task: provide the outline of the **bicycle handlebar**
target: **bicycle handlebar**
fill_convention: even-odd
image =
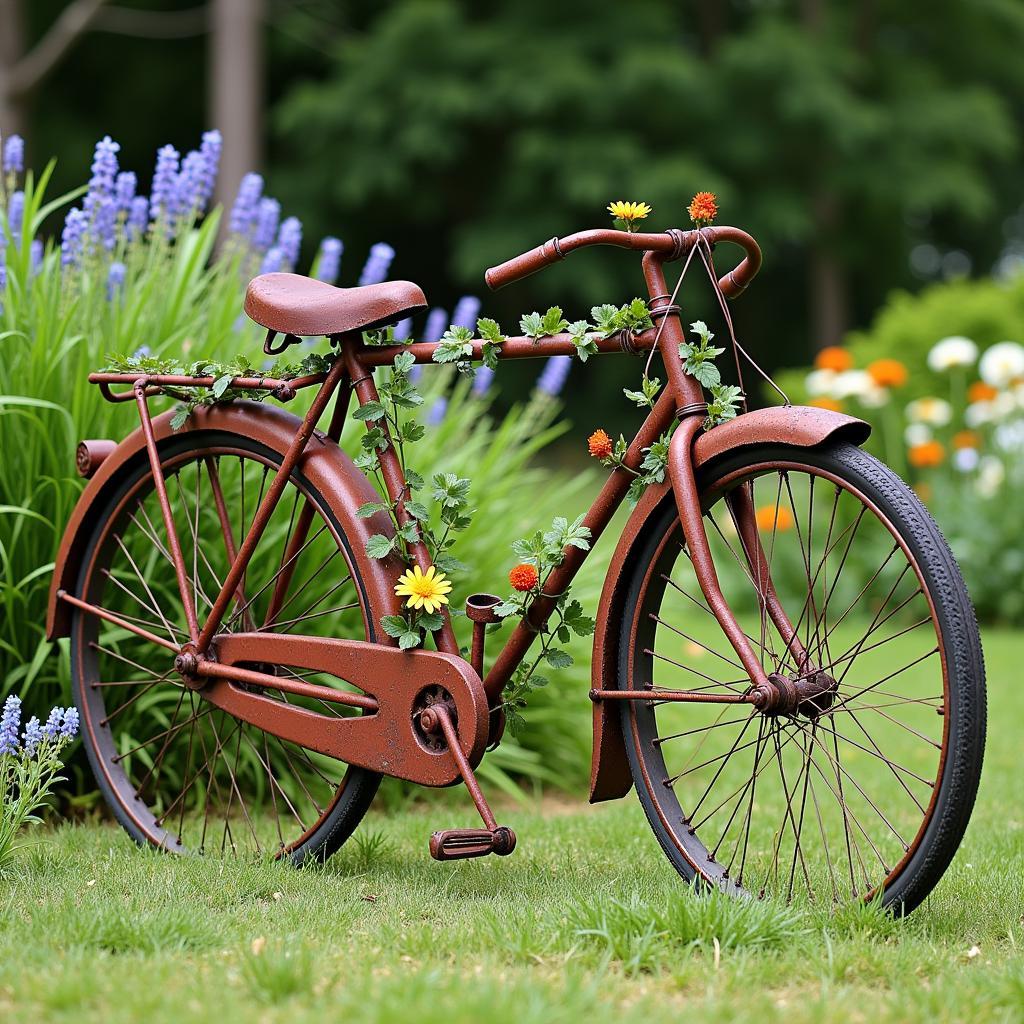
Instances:
[[[657,233],[624,232],[612,229],[594,229],[576,233],[563,238],[555,237],[535,248],[487,270],[485,280],[490,289],[496,290],[530,275],[562,259],[575,249],[591,245],[612,245],[637,251],[665,253],[669,259],[678,259],[687,254],[701,236],[712,246],[719,241],[733,242],[743,248],[746,255],[739,265],[721,277],[718,284],[726,298],[733,298],[744,290],[760,269],[762,259],[759,246],[752,236],[738,228],[723,226],[687,231],[674,230]]]

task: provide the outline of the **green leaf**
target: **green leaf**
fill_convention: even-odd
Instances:
[[[417,501],[406,501],[403,506],[410,516],[419,521],[424,521],[429,519],[429,512],[425,505]]]
[[[218,377],[214,382],[212,389],[214,397],[218,399],[222,398],[230,385],[233,378],[231,373],[225,373]]]
[[[399,646],[401,650],[408,650],[420,646],[422,641],[422,637],[419,631],[414,631],[410,630],[401,634],[399,638]]]
[[[396,615],[386,615],[381,617],[380,624],[385,633],[389,636],[396,638],[401,636],[408,631],[409,627],[407,622],[404,616]]]
[[[481,318],[477,320],[477,333],[483,339],[497,345],[502,344],[506,339],[502,333],[499,325],[495,320],[488,318]]]
[[[374,401],[370,401],[357,408],[352,414],[354,419],[371,422],[383,418],[385,414],[384,406],[380,402]]]
[[[393,364],[395,372],[401,374],[405,374],[409,372],[415,364],[415,357],[410,352],[403,352],[395,356]]]
[[[561,307],[557,306],[553,306],[548,309],[544,315],[542,323],[542,331],[545,336],[553,336],[565,330],[568,325],[568,321],[564,319]]]
[[[520,319],[520,330],[525,337],[538,338],[542,336],[544,332],[544,319],[539,312],[536,311],[525,315]]]
[[[389,538],[385,536],[377,534],[370,537],[366,545],[366,551],[369,557],[377,559],[385,558],[392,550],[395,542],[395,538]]]
[[[367,502],[360,506],[356,512],[357,516],[361,518],[368,518],[379,512],[389,510],[390,504],[383,502]]]
[[[548,648],[544,654],[545,661],[553,667],[562,669],[571,667],[574,662],[572,657],[566,652],[557,648]]]
[[[190,411],[186,406],[179,405],[176,410],[170,422],[172,430],[176,431],[182,428],[189,417]]]
[[[444,617],[442,612],[421,612],[417,618],[417,625],[427,630],[432,632],[442,628],[444,624]]]

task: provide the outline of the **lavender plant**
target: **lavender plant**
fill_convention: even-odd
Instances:
[[[29,719],[19,738],[23,702],[17,695],[10,695],[5,702],[0,719],[0,872],[9,864],[20,845],[17,840],[25,826],[41,821],[39,812],[44,806],[53,786],[64,778],[59,773],[63,767],[61,752],[73,739],[79,730],[79,717],[76,708],[53,708],[44,726],[35,715]]]

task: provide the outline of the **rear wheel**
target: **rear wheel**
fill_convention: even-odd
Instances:
[[[634,782],[650,822],[669,859],[684,877],[741,894],[836,902],[879,897],[897,912],[911,911],[937,883],[962,839],[975,798],[982,762],[985,728],[984,670],[975,616],[955,561],[927,511],[901,479],[868,454],[846,444],[817,451],[765,446],[747,449],[719,461],[701,480],[706,525],[723,591],[768,674],[776,673],[782,687],[804,682],[820,669],[820,693],[767,712],[747,704],[622,701],[623,728]],[[635,557],[621,630],[618,686],[698,691],[712,698],[749,693],[750,684],[699,591],[671,495],[654,514]],[[812,662],[808,670],[767,615],[763,586],[745,560],[734,509],[739,487],[752,495],[761,543],[781,602]]]
[[[205,702],[174,670],[174,653],[87,612],[75,610],[71,633],[73,687],[83,723],[83,738],[96,778],[119,821],[136,840],[176,852],[271,853],[297,861],[330,855],[350,835],[368,808],[381,779],[376,773],[348,766],[263,732]],[[342,527],[325,496],[294,470],[221,627],[222,632],[252,631],[375,639],[373,618]],[[216,598],[229,565],[281,463],[280,454],[247,437],[223,432],[185,432],[162,443],[160,451],[167,490],[200,623]],[[149,461],[141,461],[120,483],[99,515],[84,558],[77,592],[85,600],[178,645],[189,637]],[[266,690],[264,694],[325,714],[348,715],[353,709]],[[285,666],[252,665],[258,669],[337,687],[337,679]]]

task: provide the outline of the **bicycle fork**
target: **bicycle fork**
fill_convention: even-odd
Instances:
[[[677,401],[676,415],[681,421],[669,444],[668,471],[689,556],[702,594],[752,683],[745,700],[766,713],[784,708],[804,697],[799,679],[795,684],[775,673],[767,674],[748,636],[741,628],[721,589],[708,538],[693,461],[693,444],[708,412],[701,384],[684,372],[677,348],[685,341],[679,307],[671,304],[662,268],[664,257],[651,251],[644,256],[643,267],[649,293],[652,318],[661,321],[658,344],[668,379],[668,389]],[[741,484],[726,500],[736,524],[744,554],[749,566],[763,614],[771,619],[803,677],[818,672],[778,598],[757,529],[752,498],[748,484]]]

